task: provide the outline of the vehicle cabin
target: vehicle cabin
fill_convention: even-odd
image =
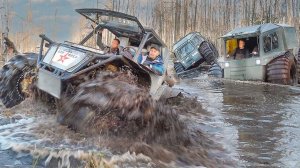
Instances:
[[[173,51],[175,55],[178,62],[182,65],[185,70],[187,70],[191,68],[197,64],[196,66],[204,62],[204,60],[203,56],[199,53],[198,49],[199,49],[201,43],[205,41],[205,39],[201,37],[200,33],[196,32],[192,32],[187,35],[176,42],[173,46]]]
[[[101,32],[96,36],[98,36],[97,41],[98,47],[103,40],[102,35],[103,30],[106,30],[113,34],[116,38],[120,40],[120,45],[122,50],[130,49],[131,53],[135,60],[137,60],[138,55],[147,53],[149,51],[149,47],[153,44],[155,44],[161,47],[161,55],[167,55],[169,51],[166,45],[159,37],[153,29],[143,27],[142,25],[136,17],[122,13],[118,12],[101,9],[77,9],[76,11],[82,15],[96,24],[96,26],[92,32],[84,39],[79,43],[83,45],[97,32]]]
[[[295,28],[289,25],[277,24],[268,23],[268,24],[257,25],[246,27],[241,28],[237,28],[232,31],[221,37],[224,41],[225,49],[225,54],[226,54],[224,66],[224,78],[228,79],[239,80],[271,81],[269,73],[274,73],[272,72],[268,72],[268,68],[275,59],[289,52],[289,57],[290,61],[289,64],[297,64],[297,60],[296,57],[299,49],[299,45],[297,33]],[[290,67],[289,71],[295,71],[293,67]],[[241,54],[238,56],[236,55]]]
[[[165,70],[164,74],[162,76],[158,76],[148,69],[146,69],[150,75],[152,85],[151,86],[150,93],[153,95],[164,81],[167,75],[166,70],[168,66],[169,52],[166,44],[164,43],[153,29],[144,27],[142,25],[136,17],[122,13],[108,10],[100,9],[77,9],[76,11],[86,18],[97,24],[93,31],[82,40],[79,44],[83,45],[97,32],[101,32],[97,34],[97,45],[101,48],[99,45],[103,45],[102,42],[102,34],[103,30],[107,30],[120,40],[120,44],[121,48],[132,56],[131,60],[138,62],[138,58],[140,54],[144,55],[148,53],[151,45],[155,44],[161,47],[160,50],[160,54],[163,59]]]
[[[84,73],[91,72],[97,69],[103,69],[107,71],[115,72],[127,68],[131,69],[133,74],[137,77],[138,83],[145,88],[149,89],[149,92],[155,100],[157,100],[162,97],[163,92],[168,86],[166,85],[168,61],[169,57],[169,52],[167,47],[165,44],[154,31],[153,29],[145,28],[143,27],[136,17],[122,13],[108,10],[98,9],[77,9],[76,11],[94,23],[92,23],[93,30],[81,40],[78,44],[70,42],[58,43],[55,42],[43,35],[42,37],[40,52],[37,61],[40,67],[39,74],[38,88],[46,92],[59,99],[61,98],[61,93],[65,90],[61,86],[66,86],[61,84]],[[162,73],[158,73],[149,67],[139,63],[138,59],[142,53],[146,54],[154,43],[160,51],[160,54],[163,60],[162,68]],[[102,44],[102,34],[104,30],[112,33],[112,37],[114,36],[119,39],[124,48],[122,50],[119,54],[111,53],[102,50],[99,44]],[[54,90],[53,87],[49,87],[49,70],[53,78],[58,78],[57,86]],[[99,48],[93,48],[86,43],[93,38],[95,38]],[[69,54],[76,55],[66,61],[58,58],[63,56]],[[44,45],[48,48],[45,55],[43,55],[44,42],[48,42],[50,44]],[[126,50],[127,54],[124,54]]]

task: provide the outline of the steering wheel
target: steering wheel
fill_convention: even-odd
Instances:
[[[124,48],[123,47],[122,54],[123,55],[131,59],[134,57],[137,51],[134,47],[130,46],[128,46]]]

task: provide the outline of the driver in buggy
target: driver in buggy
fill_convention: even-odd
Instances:
[[[110,47],[108,46],[104,46],[103,44],[103,48],[101,45],[100,49],[104,51],[106,51],[104,52],[110,55],[120,55],[120,40],[116,38],[114,39],[113,39]]]
[[[146,54],[145,56],[141,54],[138,58],[138,63],[139,63],[145,66],[151,70],[158,75],[162,76],[165,70],[164,69],[164,65],[162,57],[160,53],[160,47],[158,45],[154,44],[152,44],[150,48],[150,51],[147,56]]]
[[[113,40],[111,46],[109,49],[108,53],[107,51],[108,54],[119,55],[120,53],[120,40],[116,38],[114,39]]]
[[[102,34],[103,30],[101,30],[98,32],[98,36],[97,43],[98,47],[103,51],[108,54],[115,55],[120,55],[120,52],[122,48],[120,45],[120,40],[118,38],[114,38],[112,41],[111,46],[105,46],[107,45],[103,44],[102,39]]]

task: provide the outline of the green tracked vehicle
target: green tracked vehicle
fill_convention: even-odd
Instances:
[[[226,79],[239,80],[260,81],[278,84],[289,85],[296,85],[299,81],[299,45],[298,36],[295,28],[290,25],[266,23],[268,24],[256,25],[247,27],[237,28],[220,37],[224,40],[226,58],[223,65],[224,69],[224,78]],[[244,41],[245,45],[244,47],[248,50],[244,58],[235,58],[236,54],[235,53],[239,45],[239,41]]]

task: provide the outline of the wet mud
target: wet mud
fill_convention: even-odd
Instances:
[[[53,109],[33,99],[28,99],[20,105],[10,109],[1,108],[0,121],[0,167],[198,167],[299,167],[299,142],[300,128],[299,124],[300,94],[300,89],[296,87],[273,85],[255,82],[240,82],[212,79],[205,77],[200,77],[195,79],[180,81],[182,82],[174,87],[182,91],[182,97],[177,97],[164,102],[151,104],[151,117],[157,115],[158,121],[167,121],[162,125],[158,122],[144,122],[133,120],[129,117],[116,115],[112,118],[121,123],[113,129],[108,129],[107,125],[99,125],[91,128],[105,128],[106,131],[99,132],[90,134],[86,134],[59,123]],[[132,89],[142,89],[131,85]],[[169,123],[176,123],[170,127]]]
[[[34,99],[28,99],[21,104],[11,109],[5,109],[2,106],[0,131],[1,155],[9,156],[8,163],[0,160],[0,164],[5,166],[52,167],[185,167],[190,166],[219,167],[235,167],[237,164],[222,144],[218,142],[212,134],[207,134],[206,128],[212,127],[208,122],[211,115],[195,98],[183,95],[164,101],[157,102],[153,101],[144,88],[118,80],[108,78],[104,80],[96,80],[89,83],[84,83],[79,91],[71,101],[65,103],[64,108],[68,107],[69,111],[58,112],[58,122],[52,108]],[[65,117],[61,121],[61,115]],[[86,122],[80,123],[83,119]]]

